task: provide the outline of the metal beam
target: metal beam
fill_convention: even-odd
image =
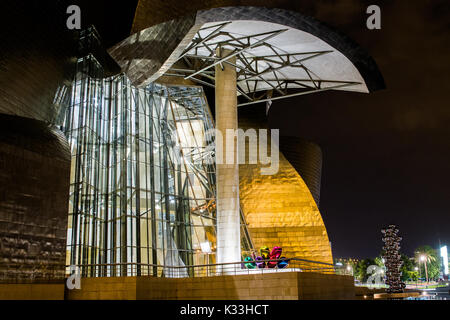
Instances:
[[[354,83],[348,83],[325,88],[306,91],[290,94],[282,96],[268,98],[250,102],[242,103],[237,105],[238,107],[264,102],[283,99],[286,98],[304,95],[314,93],[321,92],[334,89],[346,87],[356,85],[361,83],[356,82]]]
[[[262,44],[267,40],[274,37],[279,34],[288,30],[289,29],[282,29],[280,30],[272,31],[270,35],[260,40],[259,40],[252,44],[242,49],[236,51],[223,58],[204,68],[184,78],[188,79],[200,73],[213,67],[218,64],[222,63],[233,57],[250,49],[256,46],[258,46]]]
[[[193,40],[193,44],[185,50],[181,58],[187,60],[191,66],[195,66],[194,59],[201,61],[200,66],[197,70],[191,67],[186,69],[172,67],[166,75],[181,77],[194,81],[200,84],[215,88],[214,71],[208,70],[218,65],[229,64],[239,69],[237,83],[237,92],[249,101],[237,105],[242,106],[292,97],[318,92],[358,85],[362,83],[349,81],[320,79],[314,72],[306,67],[302,62],[333,52],[332,50],[327,50],[287,53],[272,45],[266,41],[289,29],[283,29],[245,36],[234,35],[222,30],[229,22],[221,24],[201,29],[198,33],[198,38]],[[276,73],[286,67],[299,68],[303,69],[306,74],[306,78],[284,79],[283,75]],[[245,52],[258,46],[265,46],[274,53],[261,56],[255,56]],[[215,56],[216,47],[230,46],[235,48],[234,52],[222,58]],[[278,92],[279,96],[269,98],[266,92],[261,95],[255,93],[259,91],[263,92],[270,89]],[[304,91],[291,94],[287,94],[289,85],[306,89]],[[200,32],[205,30],[215,28],[207,37],[201,38]],[[267,73],[273,73],[272,79],[265,79],[261,76]],[[258,85],[259,80],[263,82],[267,88],[259,90]],[[237,55],[239,64],[227,61]],[[206,55],[197,54],[200,47],[207,51]],[[212,83],[195,77],[202,76],[212,81]],[[326,88],[322,88],[323,83],[334,84]],[[225,38],[223,39],[212,40],[219,37]],[[252,39],[257,41],[251,43]]]
[[[305,61],[327,53],[332,52],[333,51],[322,51],[313,56],[304,58],[298,59],[292,62],[286,63],[274,68],[270,66],[264,70],[248,78],[242,79],[243,80],[247,80],[251,79],[255,77],[258,77],[262,75],[272,71],[276,71],[282,69],[286,67],[291,67],[298,63],[300,63],[299,67],[300,66],[304,68],[306,72],[310,71],[304,66],[301,63]],[[264,62],[264,59],[260,59],[263,60]]]
[[[217,25],[204,28],[201,29],[197,32],[200,40],[199,41],[195,43],[193,41],[192,45],[185,50],[180,57],[180,59],[184,57],[188,52],[196,47],[197,47],[215,36],[227,25],[232,22],[230,21]],[[218,28],[216,29],[207,36],[204,38],[200,38],[200,31],[201,31],[213,28],[216,27]]]

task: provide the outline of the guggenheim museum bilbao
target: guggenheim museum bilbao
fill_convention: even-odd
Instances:
[[[335,274],[331,246],[319,208],[322,155],[319,146],[299,138],[279,136],[278,131],[268,129],[266,114],[274,101],[331,90],[369,93],[384,88],[383,79],[370,55],[346,36],[303,13],[276,8],[267,0],[267,7],[241,6],[247,1],[192,1],[189,10],[169,10],[171,0],[165,4],[166,12],[155,18],[161,6],[157,0],[139,0],[130,35],[112,47],[105,48],[94,25],[82,25],[81,29],[68,29],[67,8],[60,0],[51,6],[37,2],[3,4],[18,26],[9,30],[3,43],[0,75],[0,298],[100,299],[256,299],[351,298],[352,277]],[[281,291],[252,292],[253,282],[270,283],[267,279],[287,279]],[[314,286],[330,288],[328,292],[314,290]],[[20,19],[31,12],[34,18]],[[42,22],[40,13],[50,17]]]

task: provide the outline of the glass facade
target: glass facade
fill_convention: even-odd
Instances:
[[[153,83],[144,88],[134,88],[123,74],[104,79],[104,70],[93,55],[78,59],[76,75],[72,87],[70,104],[67,109],[63,128],[70,145],[72,154],[67,253],[66,264],[79,266],[82,276],[115,276],[138,275],[171,276],[163,267],[211,264],[215,262],[216,229],[215,222],[215,186],[214,135],[210,134],[214,124],[202,88],[194,86],[166,86]],[[243,222],[241,231],[243,250],[249,250],[252,245]],[[189,276],[189,269],[181,268],[177,276]]]

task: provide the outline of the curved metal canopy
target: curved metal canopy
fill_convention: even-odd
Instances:
[[[179,77],[210,86],[214,86],[214,66],[232,63],[227,60],[235,56],[238,80],[238,94],[241,98],[239,106],[328,90],[338,90],[366,92],[384,88],[384,82],[373,60],[358,46],[347,38],[324,26],[317,21],[294,12],[284,10],[250,7],[228,7],[199,11],[196,15],[174,20],[142,30],[126,39],[111,49],[110,53],[135,85],[143,86],[163,76]],[[216,56],[216,48],[230,49],[232,53],[222,58]]]

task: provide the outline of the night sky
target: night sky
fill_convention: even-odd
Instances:
[[[280,128],[282,134],[303,137],[319,144],[322,148],[324,161],[320,209],[326,225],[335,257],[373,257],[379,254],[382,246],[380,229],[392,223],[397,224],[403,237],[402,245],[404,253],[411,255],[417,246],[426,244],[437,247],[439,242],[450,245],[450,215],[448,201],[450,197],[450,31],[450,6],[448,0],[424,1],[364,1],[360,0],[330,1],[321,0],[309,14],[346,34],[367,50],[377,63],[386,83],[387,89],[369,94],[338,92],[327,92],[274,102],[269,115],[271,128]],[[123,4],[100,1],[89,1],[89,10],[83,10],[83,24],[94,22],[107,47],[127,37],[130,31],[136,1],[127,1]],[[368,30],[365,25],[367,15],[364,10],[370,3],[381,6],[382,30]],[[296,1],[291,1],[288,6],[298,10]]]
[[[437,247],[440,242],[450,245],[450,75],[450,13],[448,1],[385,1],[379,2],[382,12],[382,30],[372,31],[365,28],[365,15],[356,7],[343,6],[339,9],[324,8],[316,17],[335,26],[355,40],[372,55],[385,79],[387,89],[369,94],[334,92],[321,93],[273,103],[270,115],[271,128],[280,128],[283,134],[301,136],[317,143],[322,147],[324,161],[320,207],[336,257],[372,257],[379,253],[382,246],[380,229],[391,223],[397,224],[403,237],[402,246],[405,254],[412,254],[417,246],[427,244]],[[347,12],[342,16],[334,15],[338,11]]]

